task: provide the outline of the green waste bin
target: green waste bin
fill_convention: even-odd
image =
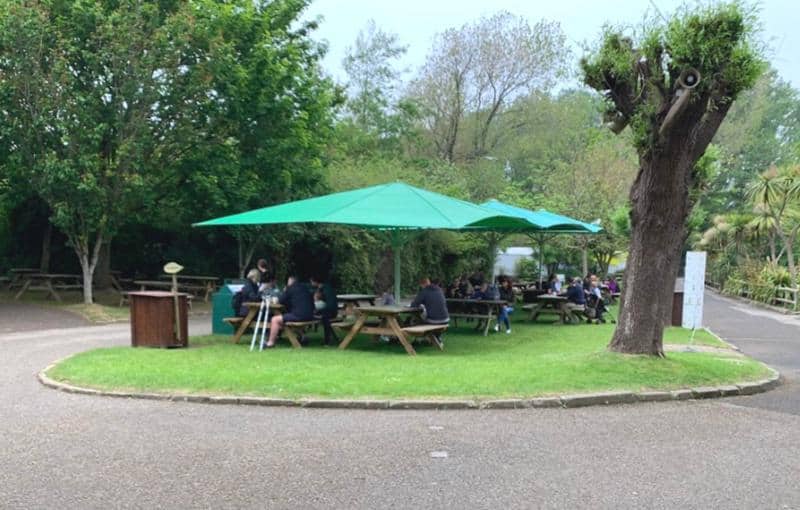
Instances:
[[[238,280],[226,280],[216,293],[212,294],[212,334],[234,334],[234,328],[222,319],[235,316],[235,312],[232,308],[231,303],[234,294],[240,290],[243,285],[242,283],[236,283]]]

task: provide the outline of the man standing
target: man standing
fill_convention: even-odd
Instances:
[[[269,348],[274,347],[278,334],[284,323],[289,322],[305,322],[313,320],[314,310],[313,296],[307,287],[296,281],[295,276],[290,276],[287,281],[287,286],[281,297],[279,302],[284,306],[284,313],[272,317],[271,322],[270,335],[266,347]]]
[[[330,283],[324,282],[322,278],[318,277],[312,277],[311,282],[312,286],[315,290],[315,298],[319,298],[319,301],[323,303],[316,311],[320,315],[324,333],[324,345],[329,345],[332,343],[338,343],[338,339],[331,326],[331,320],[336,318],[338,314],[338,302],[336,293]]]

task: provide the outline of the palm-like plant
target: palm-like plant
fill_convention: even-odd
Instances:
[[[759,214],[769,219],[773,223],[775,232],[781,240],[793,286],[798,287],[798,277],[794,254],[794,248],[800,229],[800,165],[779,168],[772,167],[754,180],[747,188],[746,195],[751,201]]]

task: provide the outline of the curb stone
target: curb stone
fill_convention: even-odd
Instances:
[[[781,382],[780,373],[770,367],[772,374],[767,378],[753,382],[746,382],[716,387],[701,387],[668,391],[654,391],[632,392],[624,391],[566,395],[558,397],[539,397],[527,399],[463,400],[350,400],[328,399],[286,399],[266,397],[228,396],[193,394],[170,394],[109,391],[87,388],[53,380],[47,375],[48,371],[67,357],[51,364],[37,374],[37,379],[44,386],[68,393],[112,397],[209,404],[248,405],[315,408],[366,409],[448,410],[457,409],[519,409],[542,408],[570,408],[601,405],[628,404],[639,402],[650,402],[713,398],[761,393],[776,388]]]

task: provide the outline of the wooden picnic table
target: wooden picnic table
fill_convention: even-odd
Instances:
[[[350,331],[340,344],[339,349],[346,349],[354,337],[359,333],[370,334],[378,336],[382,335],[396,337],[409,355],[415,356],[416,352],[409,341],[407,336],[403,329],[398,322],[398,316],[405,314],[417,314],[421,311],[417,308],[393,305],[385,305],[383,306],[361,306],[355,308],[357,318]],[[369,317],[375,317],[379,319],[378,325],[365,325],[366,322]]]
[[[27,274],[34,274],[41,273],[41,269],[29,268],[13,268],[9,270],[11,276],[8,282],[7,290],[10,290],[14,287],[21,287],[24,283],[23,277]]]
[[[339,294],[337,297],[337,301],[344,306],[344,316],[349,317],[355,315],[355,308],[363,303],[374,306],[375,304],[376,295],[368,294]]]
[[[140,291],[144,291],[148,290],[148,287],[160,289],[172,289],[172,283],[167,281],[159,280],[135,280],[132,282],[136,285],[140,286]]]
[[[551,314],[559,316],[561,322],[566,323],[570,315],[568,304],[568,300],[566,295],[542,294],[536,296],[536,300],[530,307],[530,320],[535,321],[538,316],[544,314]],[[523,307],[527,309],[529,307]]]
[[[219,280],[219,278],[214,276],[188,275],[183,275],[177,274],[178,285],[188,291],[204,292],[204,301],[208,302],[210,295],[216,291]],[[171,279],[172,275],[164,274],[159,277],[165,279]]]
[[[261,301],[257,302],[247,302],[243,303],[248,307],[248,313],[243,319],[235,333],[231,343],[237,343],[256,317],[261,306]],[[270,313],[270,317],[276,312],[281,311],[284,307],[279,303],[274,303],[270,301],[269,305]]]
[[[26,292],[30,290],[44,290],[57,301],[61,302],[61,298],[56,289],[64,290],[69,289],[83,289],[82,279],[82,275],[70,274],[27,273],[22,273],[22,287],[13,299],[17,300]]]
[[[457,328],[457,318],[474,318],[479,320],[476,329],[480,329],[483,320],[485,321],[484,328],[484,336],[487,336],[491,322],[496,319],[499,314],[499,307],[504,306],[509,304],[504,300],[492,300],[460,299],[452,298],[446,300],[449,315],[454,319],[454,324]]]

